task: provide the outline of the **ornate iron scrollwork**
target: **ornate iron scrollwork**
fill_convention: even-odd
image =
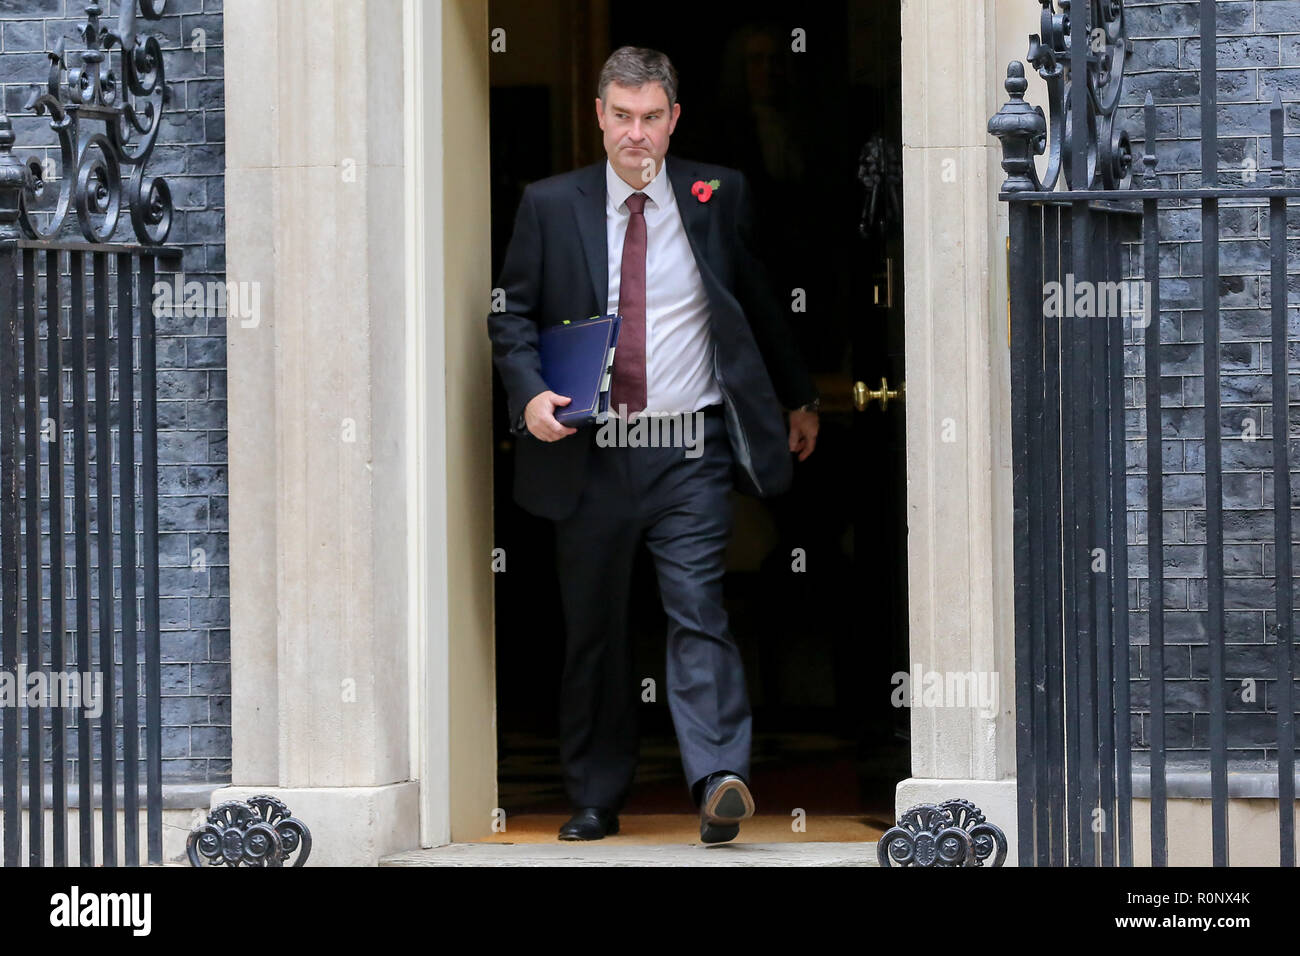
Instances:
[[[1008,66],[1006,88],[1012,99],[989,121],[988,131],[1003,141],[1004,167],[1010,173],[1002,191],[1053,191],[1062,173],[1070,189],[1126,189],[1131,181],[1133,157],[1128,135],[1116,122],[1126,60],[1132,45],[1126,35],[1123,0],[1041,0],[1040,33],[1029,36],[1028,60],[1047,84],[1050,118],[1050,136],[1030,116],[1044,117],[1041,107],[1029,108],[1022,100],[1027,84],[1022,63],[1014,61]],[[1073,168],[1075,121],[1071,111],[1072,83],[1080,74],[1088,85],[1086,116],[1079,118],[1086,138],[1087,171],[1082,177]],[[1071,7],[1084,2],[1090,3],[1089,34],[1086,40],[1086,61],[1080,67],[1073,63]],[[1040,181],[1032,157],[1048,151],[1048,168]]]
[[[885,832],[877,844],[879,866],[962,867],[982,866],[992,856],[992,867],[1001,867],[1007,854],[1007,843],[1003,831],[995,825],[987,822],[983,813],[971,801],[952,799],[939,804],[922,804],[911,808],[901,815],[896,826]]]
[[[102,7],[94,1],[86,5],[86,20],[77,30],[86,47],[73,66],[61,37],[50,57],[50,72],[44,89],[37,89],[25,107],[37,115],[47,116],[57,137],[61,176],[51,177],[46,163],[34,157],[27,162],[18,223],[27,238],[52,241],[62,229],[71,209],[75,212],[82,234],[90,242],[110,242],[125,206],[138,240],[145,245],[162,245],[170,230],[173,212],[170,190],[163,178],[146,178],[145,167],[156,143],[168,97],[161,47],[156,37],[140,37],[136,31],[136,0],[123,0],[116,31],[99,24]],[[163,14],[166,0],[138,0],[143,18],[157,21]],[[120,72],[111,68],[115,46]]]
[[[268,795],[256,795],[245,801],[231,801],[220,804],[211,811],[206,822],[192,830],[187,841],[187,856],[193,866],[303,866],[311,853],[311,833],[302,821],[292,816],[288,807],[281,801]]]

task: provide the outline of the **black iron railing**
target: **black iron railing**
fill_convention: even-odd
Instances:
[[[136,0],[122,3],[116,31],[100,25],[101,6],[90,2],[79,34],[86,48],[73,66],[61,40],[51,57],[50,75],[28,105],[35,114],[49,118],[59,161],[38,154],[20,162],[11,121],[0,115],[0,666],[19,690],[0,710],[0,775],[4,865],[21,865],[25,841],[29,866],[69,864],[68,810],[76,800],[80,865],[139,864],[140,764],[139,704],[143,702],[147,860],[162,863],[161,722],[155,304],[158,272],[177,267],[178,250],[164,246],[173,215],[166,182],[146,178],[145,167],[159,131],[167,93],[158,41],[136,36]],[[155,20],[163,14],[161,0],[140,0],[144,18]],[[117,852],[118,798],[124,818],[122,855]],[[94,834],[95,808],[102,812],[98,844]],[[52,832],[45,834],[44,811],[52,810]],[[134,237],[119,239],[129,220]],[[119,672],[122,712],[116,713]]]
[[[1008,201],[1015,538],[1015,618],[1020,865],[1133,865],[1132,816],[1133,776],[1149,774],[1151,862],[1168,863],[1163,513],[1160,213],[1181,202],[1199,204],[1201,223],[1201,312],[1204,329],[1208,752],[1213,863],[1228,865],[1228,762],[1220,361],[1219,204],[1223,199],[1267,201],[1270,258],[1274,513],[1276,652],[1272,673],[1258,676],[1275,681],[1280,861],[1289,867],[1295,863],[1293,646],[1288,390],[1286,218],[1288,201],[1300,192],[1284,185],[1282,100],[1275,94],[1269,113],[1272,157],[1268,185],[1224,186],[1218,180],[1216,13],[1214,0],[1200,1],[1201,185],[1162,189],[1156,177],[1156,115],[1151,95],[1146,98],[1142,188],[1131,188],[1132,158],[1127,135],[1115,124],[1128,42],[1120,0],[1061,2],[1043,0],[1041,35],[1031,37],[1030,60],[1048,85],[1051,120],[1023,100],[1028,85],[1022,63],[1010,63],[1005,87],[1011,98],[988,126],[1003,143],[1003,200]],[[1139,330],[1145,361],[1146,492],[1148,586],[1149,768],[1132,768],[1128,556],[1123,351],[1126,323]],[[1052,308],[1049,283],[1063,279],[1094,289],[1126,279],[1119,253],[1128,221],[1141,233],[1140,302],[1088,315]],[[1050,149],[1046,176],[1039,178],[1034,157]]]

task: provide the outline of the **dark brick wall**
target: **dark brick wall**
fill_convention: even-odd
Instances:
[[[165,780],[229,781],[231,749],[230,712],[228,510],[226,438],[225,316],[158,317],[161,612],[162,619],[163,771]],[[138,20],[140,31],[158,36],[163,46],[171,102],[147,172],[167,178],[177,210],[168,243],[184,248],[183,269],[188,280],[225,280],[222,0],[168,0],[163,21]],[[42,82],[48,71],[46,52],[65,36],[71,52],[84,47],[73,32],[84,17],[84,0],[0,0],[0,92],[17,134],[17,152],[24,156],[53,142],[45,120],[24,114],[23,107],[34,84]],[[105,3],[101,22],[115,26],[119,2]],[[205,34],[197,45],[196,29]],[[129,225],[118,234],[126,239]]]
[[[1221,392],[1224,512],[1227,699],[1230,758],[1256,762],[1276,757],[1273,506],[1268,217],[1266,207],[1245,200],[1220,203]],[[1170,760],[1205,762],[1210,745],[1207,622],[1203,344],[1201,309],[1200,207],[1189,204],[1161,213],[1161,370],[1165,510],[1164,523],[1166,731]],[[1220,180],[1225,183],[1267,182],[1270,157],[1268,108],[1275,91],[1280,91],[1286,112],[1285,153],[1289,185],[1300,183],[1300,0],[1232,0],[1218,3],[1218,108]],[[1201,142],[1198,3],[1126,1],[1127,23],[1134,44],[1120,118],[1134,140],[1137,157],[1145,151],[1141,104],[1150,90],[1158,107],[1157,149],[1161,186],[1199,185]],[[1128,455],[1130,601],[1140,610],[1132,616],[1134,683],[1133,745],[1147,748],[1150,729],[1148,669],[1145,377],[1141,344],[1126,348]],[[1293,205],[1289,218],[1289,338],[1300,334],[1300,287],[1296,274],[1300,213]],[[1292,471],[1300,470],[1299,432],[1293,419],[1289,449]],[[1291,341],[1292,401],[1296,401],[1300,353]],[[1130,275],[1141,275],[1141,247],[1130,246]],[[1257,680],[1256,700],[1242,700],[1243,679]],[[1243,441],[1247,418],[1264,440]],[[1300,503],[1300,474],[1292,480],[1292,508]]]

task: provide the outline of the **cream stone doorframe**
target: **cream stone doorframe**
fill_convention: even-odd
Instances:
[[[263,792],[278,794],[314,829],[313,862],[364,863],[417,846],[471,840],[489,831],[496,802],[491,493],[491,361],[484,320],[490,301],[487,4],[476,0],[227,0],[225,13],[228,115],[267,121],[230,123],[227,152],[228,270],[231,280],[259,282],[263,310],[257,325],[229,327],[233,779],[214,801]],[[999,152],[983,126],[1000,105],[1006,60],[1023,57],[1039,6],[1025,0],[903,0],[903,73],[910,628],[913,660],[936,671],[993,671],[1009,690],[1012,672],[1009,427],[1003,208],[996,202]],[[1007,692],[991,718],[972,710],[913,710],[912,776],[897,787],[898,806],[960,795],[976,801],[1015,843],[1013,702]],[[958,441],[942,440],[950,418]]]
[[[415,506],[410,540],[412,651],[417,661],[412,761],[421,781],[421,845],[467,841],[490,832],[496,808],[497,774],[492,546],[492,362],[485,320],[490,301],[491,275],[488,36],[487,4],[477,0],[404,0],[406,97],[407,266],[408,390],[412,398],[408,440],[414,452],[409,480]]]
[[[1016,863],[1016,823],[1012,590],[1009,364],[1005,261],[1006,210],[997,200],[1001,153],[985,124],[1002,103],[1006,62],[1026,57],[1028,34],[1038,31],[1039,4],[1019,0],[902,0],[903,134],[906,311],[909,612],[911,660],[925,672],[998,675],[998,707],[988,715],[975,708],[915,707],[911,713],[912,776],[897,786],[896,809],[958,797],[973,800],[1009,837],[1008,865]],[[1031,71],[1033,101],[1042,102],[1042,81]]]
[[[384,854],[488,833],[496,800],[491,553],[491,360],[484,322],[490,291],[486,3],[474,0],[229,0],[225,6],[227,105],[227,271],[231,281],[257,283],[262,310],[255,320],[228,326],[228,349],[233,785],[214,792],[213,804],[262,792],[281,797],[313,830],[312,864],[375,864]]]

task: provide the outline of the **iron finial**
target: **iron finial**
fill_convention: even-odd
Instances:
[[[1040,188],[1034,157],[1044,152],[1046,144],[1046,119],[1040,107],[1030,107],[1023,98],[1028,86],[1023,63],[1014,59],[1008,65],[1005,86],[1009,99],[988,123],[988,132],[1001,140],[1003,150],[1002,167],[1008,175],[1002,186],[1002,193],[1030,191]]]

